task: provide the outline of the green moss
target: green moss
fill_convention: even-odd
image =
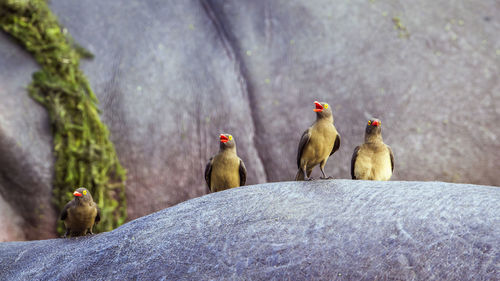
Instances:
[[[54,184],[54,201],[59,210],[72,198],[72,193],[77,187],[84,186],[88,188],[101,209],[101,221],[96,228],[97,232],[110,230],[122,224],[126,218],[126,205],[124,185],[126,173],[120,164],[113,145],[109,139],[109,132],[106,126],[101,122],[97,105],[98,101],[91,89],[88,81],[79,68],[80,57],[88,57],[92,55],[77,44],[61,28],[56,17],[51,12],[46,1],[42,0],[0,0],[0,27],[18,41],[26,50],[32,54],[41,67],[41,71],[33,73],[33,81],[28,88],[30,96],[45,107],[49,113],[53,131],[54,152],[56,157]],[[62,233],[62,224],[59,224],[58,231]]]
[[[402,23],[400,18],[396,16],[392,18],[392,19],[394,26],[394,28],[398,30],[399,32],[399,37],[402,38],[409,38],[410,34],[407,29],[405,25]]]

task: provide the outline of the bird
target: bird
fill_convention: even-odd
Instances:
[[[64,237],[71,235],[72,237],[77,236],[83,236],[87,234],[93,234],[92,227],[100,221],[100,211],[93,199],[89,191],[85,187],[80,187],[73,192],[74,199],[67,203],[63,209],[60,217],[64,222],[66,230]]]
[[[205,178],[209,192],[215,192],[245,185],[247,175],[247,171],[244,162],[237,156],[236,145],[235,141],[232,135],[228,134],[220,134],[220,149],[217,154],[209,159],[205,169]]]
[[[351,173],[352,179],[363,180],[372,180],[385,181],[390,180],[394,169],[394,156],[391,148],[383,142],[381,131],[381,121],[378,119],[370,119],[367,124],[365,131],[365,140],[363,144],[355,148],[351,161]]]
[[[340,147],[340,142],[341,138],[334,125],[334,121],[331,109],[328,103],[315,101],[314,103],[315,107],[314,112],[316,112],[317,119],[302,135],[298,146],[297,161],[298,171],[295,178],[296,181],[303,180],[311,180],[310,176],[313,168],[319,164],[323,177],[320,179],[329,179],[324,172],[324,168],[329,157],[335,153]]]

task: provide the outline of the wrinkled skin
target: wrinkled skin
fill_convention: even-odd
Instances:
[[[434,182],[325,180],[308,182],[282,182],[235,188],[201,197],[135,220],[115,230],[96,235],[71,239],[55,239],[39,241],[0,243],[0,259],[2,263],[2,277],[6,280],[126,280],[130,279],[151,280],[400,280],[497,280],[500,242],[498,238],[500,204],[500,190],[496,187]]]
[[[325,173],[336,178],[350,178],[349,165],[352,151],[363,139],[365,121],[375,115],[384,121],[384,139],[398,156],[398,168],[394,171],[393,180],[435,180],[494,185],[500,185],[497,162],[500,157],[500,128],[497,123],[500,118],[499,21],[500,7],[496,1],[469,1],[457,6],[448,1],[394,2],[352,0],[339,3],[324,0],[302,1],[114,1],[71,1],[53,0],[50,6],[75,40],[94,54],[96,58],[81,65],[100,101],[103,121],[108,125],[121,162],[128,169],[127,192],[129,218],[133,219],[206,193],[203,174],[206,159],[217,152],[211,141],[222,131],[230,131],[238,140],[238,154],[244,161],[248,171],[247,185],[269,181],[293,180],[296,170],[295,163],[297,140],[314,117],[309,104],[315,100],[328,100],[335,116],[337,130],[342,133],[342,145],[326,168]],[[0,38],[0,189],[0,209],[16,214],[12,219],[0,217],[9,226],[0,230],[0,240],[35,239],[53,237],[58,210],[51,206],[51,188],[53,159],[50,127],[46,111],[29,98],[25,89],[37,67],[32,58],[2,32]],[[400,38],[397,21],[406,28],[409,37]]]

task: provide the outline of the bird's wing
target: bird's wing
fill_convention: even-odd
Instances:
[[[300,162],[303,151],[308,142],[309,142],[311,134],[310,132],[310,128],[308,128],[302,135],[299,143],[297,157],[297,166],[300,170]]]
[[[338,150],[340,146],[340,136],[341,135],[337,134],[333,148],[330,154],[330,156]]]
[[[206,165],[205,172],[205,179],[207,184],[208,192],[210,192],[210,182],[211,178],[212,164],[213,157],[211,157]]]
[[[67,217],[68,213],[68,210],[71,205],[71,203],[74,201],[71,201],[67,203],[64,207],[60,215],[60,219],[64,221]]]
[[[247,171],[243,161],[240,159],[239,171],[240,181],[240,186],[244,186],[246,182]]]
[[[351,173],[352,179],[356,179],[355,176],[354,170],[358,152],[360,148],[360,146],[357,146],[354,151],[353,156],[352,154],[351,165]]]
[[[100,209],[97,205],[96,203],[95,206],[97,210],[97,212],[94,223],[96,224],[100,221],[101,217],[100,219],[101,213]]]
[[[387,146],[388,149],[390,154],[391,166],[392,172],[394,169],[394,157],[393,152],[390,146]]]

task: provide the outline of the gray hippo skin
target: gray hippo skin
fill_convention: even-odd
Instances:
[[[309,182],[283,182],[240,187],[196,198],[130,222],[113,231],[85,237],[26,242],[0,242],[0,280],[212,280],[216,279],[233,280],[498,280],[500,267],[500,189],[495,187],[435,182],[391,182],[332,180]]]

